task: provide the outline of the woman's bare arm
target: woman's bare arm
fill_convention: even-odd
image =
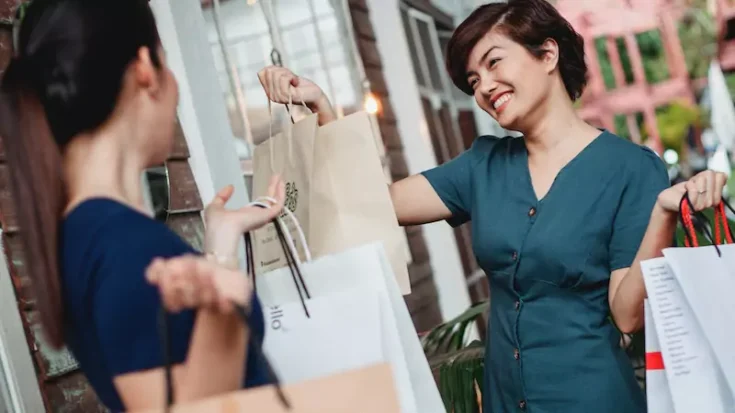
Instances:
[[[177,403],[200,399],[237,390],[243,383],[248,337],[247,330],[235,314],[224,315],[210,310],[199,310],[197,316],[186,362],[173,368],[173,379],[175,399]],[[127,410],[132,411],[161,407],[165,404],[164,368],[126,374],[114,378],[114,384]]]
[[[404,226],[419,225],[448,219],[452,215],[450,211],[424,176],[419,174],[411,176],[394,183],[390,187],[390,192],[395,211],[400,225]]]

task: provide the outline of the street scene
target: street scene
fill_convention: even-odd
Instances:
[[[79,0],[3,0],[0,9],[0,413],[145,412],[330,412],[735,413],[735,361],[730,353],[735,306],[727,293],[735,286],[735,200],[735,0]]]

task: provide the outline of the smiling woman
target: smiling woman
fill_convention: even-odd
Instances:
[[[479,8],[458,27],[448,44],[446,66],[451,78],[458,88],[469,95],[475,95],[476,89],[484,90],[490,93],[489,99],[478,99],[478,104],[486,110],[493,109],[498,115],[504,111],[511,97],[516,98],[513,105],[519,113],[529,113],[529,103],[549,97],[553,81],[559,81],[572,101],[580,97],[587,81],[587,68],[584,57],[583,38],[547,3],[519,0],[510,5],[499,3]],[[494,72],[494,85],[480,84],[489,81],[489,72]],[[519,107],[518,100],[524,97],[526,107]],[[514,130],[521,130],[512,123],[506,125]],[[507,60],[503,65],[495,66],[503,60]]]
[[[679,202],[686,192],[700,210],[720,203],[725,176],[708,171],[670,189],[665,165],[654,152],[585,123],[578,115],[573,102],[582,94],[587,76],[582,38],[547,0],[517,0],[481,5],[457,29],[448,43],[446,66],[456,86],[474,97],[480,107],[507,129],[522,132],[522,138],[486,136],[476,138],[471,148],[447,163],[391,185],[391,196],[400,224],[417,225],[446,219],[454,227],[470,222],[474,255],[489,278],[491,301],[486,343],[483,411],[487,413],[527,410],[537,413],[634,413],[645,411],[645,401],[628,358],[620,345],[620,331],[628,333],[642,328],[644,289],[639,261],[659,256],[673,239]],[[288,94],[302,92],[319,113],[323,124],[334,118],[328,101],[319,87],[284,68],[265,68],[260,79],[270,99],[283,102]]]

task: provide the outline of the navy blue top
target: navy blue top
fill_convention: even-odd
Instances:
[[[471,220],[474,253],[490,281],[490,308],[483,389],[483,413],[499,413],[525,411],[535,413],[638,413],[646,410],[645,398],[635,379],[631,363],[620,346],[620,335],[611,321],[608,296],[611,271],[631,266],[643,237],[658,194],[670,185],[665,165],[652,151],[604,131],[560,171],[546,195],[538,200],[531,182],[525,141],[521,138],[479,137],[468,151],[451,161],[423,174],[452,213],[451,224],[458,225]]]
[[[163,363],[162,350],[157,328],[160,299],[158,290],[145,280],[145,269],[155,257],[168,258],[197,252],[166,226],[116,201],[99,198],[85,201],[76,207],[62,223],[60,238],[60,261],[65,310],[65,337],[67,344],[101,401],[112,411],[126,410],[112,382],[114,376],[161,367]],[[259,301],[254,297],[251,320],[251,345],[248,352],[244,388],[268,384],[268,378],[263,361],[256,358],[252,349],[252,340],[258,340],[262,343],[264,328],[263,314]],[[172,360],[174,364],[185,361],[196,312],[189,310],[169,316],[169,328],[171,332]]]

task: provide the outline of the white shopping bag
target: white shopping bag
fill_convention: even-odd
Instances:
[[[675,413],[735,413],[735,403],[710,346],[679,285],[665,257],[643,261],[641,264],[656,335],[660,344],[667,381]],[[666,394],[648,395],[654,398],[654,408],[665,402]],[[647,391],[652,392],[657,390],[648,387]]]
[[[730,245],[708,246],[689,248],[670,248],[664,250],[664,255],[710,346],[727,382],[731,393],[735,395],[735,355],[732,350],[735,346],[735,330],[731,327],[735,325],[735,301],[731,298],[735,289],[735,245]]]
[[[649,301],[644,299],[645,329],[646,375],[646,389],[648,413],[671,413],[675,412],[666,374],[660,345],[655,328],[655,324]]]
[[[343,292],[322,296],[307,301],[308,317],[301,302],[296,302],[264,307],[266,322],[266,331],[263,348],[277,375],[284,383],[288,384],[326,377],[336,374],[377,364],[385,361],[382,349],[379,300],[377,295],[355,290],[348,290]]]
[[[359,290],[361,294],[377,296],[380,310],[381,342],[384,359],[392,366],[402,413],[443,413],[445,409],[430,368],[384,249],[382,242],[374,242],[334,254],[326,255],[310,261],[299,263],[300,271],[311,299],[304,300],[308,309],[313,300],[348,291]],[[302,302],[291,269],[284,267],[256,277],[256,290],[264,306],[274,306]],[[361,326],[356,324],[343,331],[335,331],[331,337],[349,335]],[[293,249],[293,240],[288,242]]]

